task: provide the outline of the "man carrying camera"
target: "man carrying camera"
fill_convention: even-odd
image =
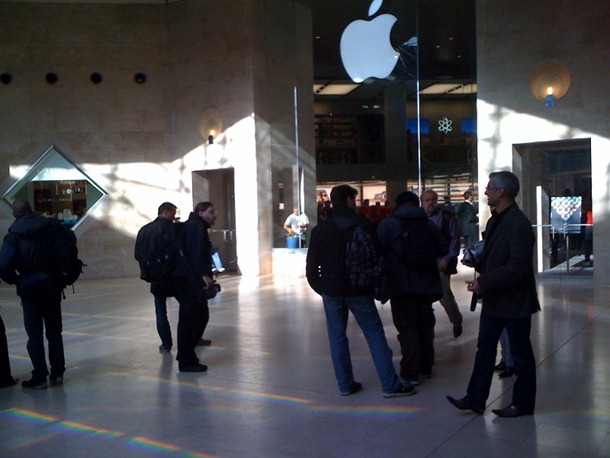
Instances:
[[[178,242],[185,262],[180,263],[173,275],[175,290],[175,297],[179,304],[179,316],[177,342],[178,346],[177,358],[180,372],[207,372],[207,366],[200,363],[194,349],[200,341],[209,320],[208,298],[213,298],[221,287],[213,281],[211,247],[208,231],[215,222],[217,217],[217,213],[212,202],[200,202],[195,207],[182,227],[178,235]]]
[[[514,201],[520,188],[519,179],[510,171],[491,172],[485,193],[488,199],[488,204],[495,209],[486,227],[484,248],[480,256],[473,261],[479,275],[477,279],[468,282],[468,290],[480,296],[482,301],[477,348],[474,366],[466,396],[462,398],[447,397],[448,401],[460,410],[470,410],[478,414],[484,413],[493,377],[497,345],[503,330],[507,331],[517,379],[513,388],[511,404],[501,409],[491,411],[501,417],[515,417],[534,414],[536,393],[536,366],[530,338],[531,317],[540,310],[532,261],[535,239],[530,222]]]

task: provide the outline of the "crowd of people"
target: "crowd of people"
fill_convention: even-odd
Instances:
[[[354,375],[346,332],[349,313],[353,314],[366,339],[381,386],[382,396],[390,398],[414,395],[422,379],[433,377],[435,317],[432,304],[439,300],[450,320],[455,338],[461,336],[463,319],[450,286],[460,251],[460,230],[463,224],[473,224],[476,212],[470,192],[456,214],[438,203],[439,196],[434,190],[426,190],[419,196],[408,190],[396,195],[394,209],[376,222],[356,210],[357,190],[348,185],[338,185],[330,192],[330,206],[321,195],[323,215],[311,232],[306,261],[306,279],[313,290],[322,296],[333,368],[341,396],[351,396],[364,388]],[[533,414],[537,389],[535,362],[530,340],[531,316],[540,310],[531,260],[535,242],[530,222],[514,201],[519,191],[519,179],[509,171],[492,172],[485,193],[493,214],[486,226],[483,249],[467,264],[479,274],[466,286],[482,304],[474,367],[464,398],[446,397],[455,408],[484,414],[494,371],[503,370],[501,376],[516,376],[511,405],[492,411],[503,418]],[[167,201],[159,206],[157,219],[139,229],[133,254],[140,266],[141,278],[149,282],[154,301],[161,353],[171,353],[174,344],[167,316],[166,297],[175,297],[179,304],[176,357],[180,372],[206,372],[208,367],[200,362],[194,348],[212,343],[203,337],[209,318],[208,300],[220,289],[214,279],[212,253],[208,230],[214,225],[218,213],[211,202],[198,202],[184,224],[176,221],[177,206]],[[21,383],[24,388],[41,389],[62,384],[65,370],[61,310],[62,284],[57,281],[58,253],[53,252],[55,232],[53,220],[34,213],[27,200],[18,199],[11,205],[15,219],[0,249],[0,278],[16,287],[22,302],[28,352],[33,365],[32,378]],[[374,300],[389,301],[401,354],[398,373],[393,364],[392,353]],[[0,388],[18,383],[11,373],[4,323],[0,317]],[[310,223],[295,210],[284,225],[286,230],[304,233]],[[498,342],[502,342],[503,360],[496,364]],[[50,371],[46,361],[43,335],[47,336]],[[473,243],[479,234],[466,238]]]
[[[413,396],[421,380],[433,376],[435,319],[432,304],[439,299],[450,319],[456,339],[462,332],[462,317],[450,287],[450,276],[455,273],[459,251],[459,223],[474,224],[472,194],[465,194],[462,211],[456,215],[438,205],[438,194],[432,190],[424,191],[420,197],[407,190],[396,196],[393,213],[376,224],[356,211],[357,190],[347,185],[333,187],[330,196],[332,208],[311,232],[306,265],[306,276],[310,287],[322,297],[326,318],[331,357],[339,390],[344,397],[364,389],[354,375],[346,332],[349,313],[353,314],[365,337],[379,377],[383,397]],[[466,286],[482,304],[477,349],[472,375],[464,397],[458,398],[448,395],[447,400],[456,408],[484,414],[494,371],[508,368],[516,377],[511,404],[492,412],[501,417],[515,417],[534,414],[536,387],[535,361],[530,340],[531,316],[540,309],[536,293],[532,258],[535,241],[530,222],[514,201],[519,191],[519,179],[510,171],[491,173],[485,194],[493,211],[486,228],[483,249],[468,266],[476,268],[477,276]],[[374,299],[390,302],[393,322],[397,330],[401,356],[398,374],[391,363],[392,352],[388,345]],[[355,243],[366,244],[379,256],[380,270],[368,270],[364,262],[360,265],[344,262]],[[361,283],[356,287],[352,278],[359,278],[349,269],[376,274],[377,278],[369,284]],[[502,341],[512,362],[496,365],[496,351],[503,333]],[[407,255],[409,251],[416,253],[419,264]],[[415,239],[407,234],[418,234]]]

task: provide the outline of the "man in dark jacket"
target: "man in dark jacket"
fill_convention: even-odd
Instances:
[[[173,233],[174,229],[173,225],[176,218],[177,207],[173,203],[165,202],[158,207],[158,217],[153,221],[147,224],[141,228],[137,235],[134,253],[135,259],[139,262],[141,271],[140,277],[147,281],[144,265],[149,248],[149,242],[155,239],[170,241],[174,237]],[[168,353],[171,351],[173,344],[171,329],[167,316],[167,297],[173,297],[174,295],[171,280],[167,281],[151,281],[150,290],[154,297],[154,301],[156,317],[156,326],[161,342],[158,350],[162,353]]]
[[[18,294],[22,301],[25,329],[28,336],[27,350],[33,365],[32,378],[22,382],[22,387],[30,389],[46,389],[49,372],[47,367],[44,344],[44,333],[48,342],[51,385],[62,385],[65,368],[62,328],[61,301],[62,287],[59,282],[59,255],[55,247],[57,233],[54,226],[60,224],[55,220],[35,213],[26,199],[16,199],[11,206],[15,219],[4,239],[0,253],[0,277],[7,283],[16,285]]]
[[[184,224],[178,236],[179,244],[186,262],[179,265],[173,276],[174,283],[175,297],[179,303],[178,342],[178,352],[177,357],[180,372],[207,372],[207,365],[200,364],[194,349],[199,343],[209,320],[209,308],[205,289],[214,287],[212,268],[211,245],[209,238],[208,231],[217,218],[217,213],[212,202],[200,202],[195,207]]]
[[[332,189],[331,194],[332,210],[328,219],[320,223],[312,230],[306,265],[306,274],[309,284],[318,294],[322,295],[327,325],[331,356],[336,377],[341,395],[347,396],[362,390],[362,385],[354,379],[348,340],[346,334],[349,312],[352,312],[366,339],[382,386],[383,396],[389,398],[416,394],[412,385],[403,385],[396,373],[392,361],[392,351],[388,345],[381,320],[374,301],[372,284],[364,287],[353,287],[345,263],[345,250],[350,231],[356,227],[361,227],[368,232],[374,244],[375,235],[370,221],[355,212],[357,190],[347,185],[341,185]]]
[[[469,190],[464,192],[464,201],[458,206],[457,213],[459,227],[458,227],[460,234],[464,240],[464,248],[470,248],[478,239],[478,210],[474,203],[474,199],[472,191]]]
[[[447,253],[447,247],[442,243],[435,225],[429,221],[423,208],[419,207],[419,197],[411,192],[403,192],[394,199],[397,206],[392,216],[382,220],[377,230],[385,262],[384,296],[390,298],[393,321],[397,330],[402,356],[400,364],[400,375],[402,379],[416,385],[420,382],[420,374],[427,378],[431,377],[434,361],[434,348],[433,344],[435,320],[432,303],[441,298],[443,294],[437,262],[437,259]],[[404,249],[411,250],[424,250],[429,262],[417,270],[406,266],[401,260]],[[415,241],[420,247],[404,246],[402,239],[404,233],[417,223],[422,228],[418,232],[426,239]]]
[[[460,400],[447,395],[448,401],[461,410],[470,410],[479,414],[484,413],[493,377],[497,345],[502,332],[506,327],[517,376],[513,389],[512,403],[505,408],[492,410],[497,415],[503,417],[515,417],[534,414],[536,391],[536,372],[535,361],[530,340],[531,316],[540,310],[537,294],[532,260],[535,238],[530,221],[516,205],[515,198],[519,191],[519,179],[509,171],[492,172],[485,192],[489,205],[496,209],[486,228],[484,249],[474,266],[481,276],[469,283],[468,290],[480,295],[482,302],[477,350],[474,367],[465,397]]]

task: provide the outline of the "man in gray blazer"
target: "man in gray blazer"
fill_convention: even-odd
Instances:
[[[486,227],[484,250],[474,266],[480,274],[477,279],[469,283],[468,290],[479,295],[482,299],[478,344],[474,367],[465,397],[458,399],[446,396],[450,403],[461,410],[470,410],[481,415],[485,410],[494,371],[497,345],[502,331],[506,328],[514,361],[517,378],[513,388],[512,403],[505,408],[492,410],[499,417],[515,417],[534,414],[536,391],[536,372],[535,361],[530,340],[531,316],[540,310],[536,289],[532,258],[535,241],[531,223],[514,202],[519,190],[519,179],[509,171],[492,172],[485,192],[489,205],[495,209]]]

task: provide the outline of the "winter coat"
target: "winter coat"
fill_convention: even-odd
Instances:
[[[476,267],[480,274],[478,281],[481,292],[483,308],[487,314],[500,318],[509,319],[528,317],[540,310],[540,305],[537,297],[533,261],[533,253],[535,242],[535,237],[531,223],[522,211],[515,204],[498,214],[494,215],[487,223],[484,248]]]
[[[393,297],[407,293],[423,295],[432,301],[438,300],[443,294],[439,271],[437,267],[425,272],[414,272],[408,269],[401,263],[400,258],[402,246],[401,238],[403,223],[397,218],[391,216],[382,220],[378,227],[377,232],[381,246],[381,253],[384,259],[384,263],[381,299],[382,303]],[[438,230],[434,224],[430,222],[422,207],[406,206],[397,208],[393,215],[407,219],[424,221],[435,235],[436,245],[429,247],[437,258],[444,256],[447,252],[447,245],[442,243]]]
[[[373,287],[358,289],[352,288],[344,263],[344,253],[351,226],[360,226],[370,234],[376,249],[379,247],[372,223],[365,217],[356,213],[352,208],[346,207],[334,207],[328,219],[315,226],[311,232],[306,263],[306,275],[309,285],[320,295],[324,294],[337,297],[373,295]]]
[[[17,218],[9,228],[9,233],[5,236],[0,253],[0,277],[7,283],[16,285],[18,295],[23,298],[38,297],[43,297],[47,294],[54,293],[63,289],[59,284],[60,271],[59,258],[55,245],[56,237],[55,225],[61,224],[54,219],[33,213],[28,213]]]

